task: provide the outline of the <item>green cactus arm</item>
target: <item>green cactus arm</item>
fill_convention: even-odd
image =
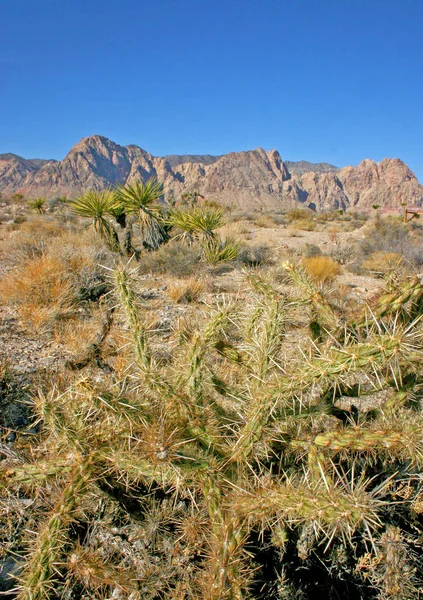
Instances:
[[[66,533],[68,527],[73,520],[75,511],[87,488],[93,480],[92,457],[87,457],[75,463],[68,482],[63,489],[55,504],[51,514],[37,536],[33,550],[28,560],[23,574],[20,580],[19,591],[17,596],[18,600],[43,600],[49,597],[54,586],[64,547],[68,540]]]

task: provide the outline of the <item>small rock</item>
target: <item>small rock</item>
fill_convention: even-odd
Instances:
[[[10,444],[11,443],[15,442],[16,438],[16,436],[15,432],[10,432],[6,437],[6,443]]]

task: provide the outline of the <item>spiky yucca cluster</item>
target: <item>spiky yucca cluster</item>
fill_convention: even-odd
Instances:
[[[18,598],[30,600],[58,597],[232,600],[251,598],[312,598],[318,584],[322,597],[418,598],[423,528],[422,474],[423,450],[423,422],[421,406],[423,343],[419,302],[421,290],[417,281],[405,284],[360,314],[349,314],[332,304],[301,268],[286,265],[290,286],[279,289],[255,273],[247,273],[248,303],[221,301],[199,327],[176,339],[171,362],[164,362],[156,355],[131,277],[124,269],[114,272],[115,295],[121,310],[122,327],[130,332],[134,361],[124,379],[110,375],[100,386],[85,378],[62,392],[51,390],[34,401],[43,430],[36,444],[22,448],[22,456],[5,463],[3,478],[9,497],[34,499],[37,521],[36,531],[16,543],[26,562],[18,583]],[[319,333],[308,339],[308,323]]]

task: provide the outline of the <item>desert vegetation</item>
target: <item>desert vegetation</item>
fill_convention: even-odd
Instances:
[[[162,188],[156,181],[103,192],[87,192],[77,200],[27,206],[27,212],[2,225],[0,294],[4,347],[0,369],[0,587],[18,600],[102,598],[202,600],[348,598],[407,600],[422,597],[423,494],[422,331],[423,282],[419,273],[423,235],[418,220],[404,224],[399,217],[351,215],[342,211],[319,215],[297,209],[285,214],[236,218],[192,192],[168,207],[161,202]],[[25,362],[22,357],[27,346],[37,348]]]

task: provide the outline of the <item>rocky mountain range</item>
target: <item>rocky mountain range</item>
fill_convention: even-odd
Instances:
[[[283,210],[297,206],[305,206],[315,210],[348,209],[369,210],[374,203],[389,208],[399,208],[402,201],[414,206],[423,206],[423,188],[409,168],[399,159],[384,159],[379,163],[366,158],[358,166],[339,169],[326,163],[284,162],[277,150],[267,151],[260,148],[250,151],[229,153],[221,156],[201,155],[176,155],[156,157],[136,145],[121,146],[104,137],[97,135],[81,139],[62,160],[25,159],[13,154],[0,154],[0,192],[6,197],[18,192],[29,198],[40,196],[52,197],[63,195],[74,197],[89,189],[99,190],[118,184],[131,183],[139,179],[145,180],[154,177],[165,184],[165,197],[169,200],[177,199],[185,191],[197,191],[208,199],[246,211],[257,209]]]

